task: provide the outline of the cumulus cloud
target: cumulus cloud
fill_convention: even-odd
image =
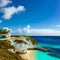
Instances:
[[[30,33],[30,25],[27,25],[23,30],[24,33]]]
[[[2,20],[0,20],[0,23],[2,23]]]
[[[10,19],[12,16],[13,15],[23,11],[25,11],[25,7],[23,6],[18,6],[17,8],[13,6],[11,7],[2,8],[1,11],[3,14],[2,18],[3,17],[5,19]]]
[[[4,7],[8,5],[9,3],[13,3],[12,2],[11,0],[0,0],[0,7]]]
[[[22,29],[20,28],[18,32],[21,31],[19,32],[23,34],[21,35],[25,35],[36,36],[60,36],[60,30],[52,29],[32,29],[31,30],[30,25],[27,25],[26,27]]]
[[[15,30],[15,33],[18,32],[23,35],[28,35],[30,32],[30,25],[27,25],[27,26],[23,28],[19,27],[17,30],[16,32]]]
[[[30,32],[31,32],[30,35],[34,35],[41,36],[60,36],[60,30],[50,29],[31,29]]]

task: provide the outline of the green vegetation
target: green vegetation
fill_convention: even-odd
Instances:
[[[26,44],[23,40],[23,38],[21,41],[21,37],[24,38],[26,38],[27,41],[31,41],[33,45],[37,45],[38,44],[36,40],[34,38],[27,36],[22,36],[14,35],[9,38],[12,40],[20,40],[20,42],[22,42]]]
[[[21,40],[15,40],[14,42],[20,43],[24,43],[27,44],[25,41]]]
[[[0,29],[0,34],[7,34],[11,31],[10,30],[4,29]]]
[[[18,35],[11,35],[11,37],[21,37]]]
[[[23,60],[19,55],[11,52],[5,49],[0,49],[0,60]]]
[[[0,37],[3,38],[8,38],[9,36],[10,30],[8,29],[0,29]]]
[[[31,40],[31,41],[33,45],[37,45],[38,44],[36,40],[33,38],[26,36],[25,35],[26,39],[27,40]]]
[[[0,60],[24,60],[20,57],[22,56],[20,56],[14,52],[12,52],[9,50],[7,49],[13,49],[15,52],[15,48],[12,44],[11,46],[11,42],[9,40],[13,40],[15,41],[13,42],[17,42],[17,44],[23,43],[26,44],[28,43],[22,39],[21,41],[20,37],[21,38],[21,36],[14,36],[12,37],[11,35],[10,39],[8,40],[0,40]],[[33,44],[37,44],[37,43],[33,38],[26,36],[28,37],[23,36],[22,37],[23,38],[27,38],[25,39],[29,42],[30,39],[32,43]]]
[[[9,49],[15,49],[11,44],[11,42],[7,40],[0,40],[0,48],[7,49],[11,48]]]
[[[27,50],[31,50],[32,49],[32,50],[42,50],[42,51],[47,51],[47,49],[41,48],[40,47],[37,47],[37,45],[38,44],[37,41],[31,37],[27,36],[12,35],[12,36],[9,36],[10,30],[7,29],[0,29],[0,37],[2,37],[2,38],[10,38],[8,40],[0,40],[0,60],[25,60],[21,58],[21,56],[16,53],[18,50],[19,54],[22,53],[24,54],[24,52],[19,50],[20,50],[26,50],[27,49]],[[22,45],[21,43],[23,43]],[[21,44],[21,46],[19,44]],[[23,44],[25,44],[23,45]],[[18,46],[16,47],[16,46]],[[22,46],[22,47],[21,46]],[[20,50],[19,49],[20,49]]]
[[[13,53],[7,49],[14,49],[14,48],[10,43],[10,41],[6,40],[0,40],[0,60],[23,60],[18,54],[14,53]]]

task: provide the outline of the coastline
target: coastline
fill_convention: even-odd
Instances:
[[[27,53],[25,54],[18,54],[25,60],[35,60],[33,56],[34,52],[35,54],[34,50],[27,50]]]

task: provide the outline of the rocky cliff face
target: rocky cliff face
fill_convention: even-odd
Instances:
[[[36,40],[30,37],[24,36],[17,37],[15,36],[16,37],[11,37],[11,40],[9,40],[11,43],[15,48],[16,51],[16,49],[21,51],[22,50],[27,50],[28,48],[32,48],[37,47],[37,42],[35,41]]]
[[[2,40],[4,41],[0,40],[0,60],[23,60],[19,55],[15,53],[8,50],[9,49],[13,49],[14,51],[14,46],[12,46],[8,40]]]
[[[23,60],[19,55],[11,52],[5,49],[0,49],[0,60]]]
[[[37,44],[35,40],[31,40],[31,38],[21,37],[23,38],[19,37],[14,37],[14,39],[4,40],[0,40],[0,60],[23,60],[16,52],[20,53],[18,54],[23,53],[23,54],[27,51],[24,51],[31,47],[33,48],[36,44]]]

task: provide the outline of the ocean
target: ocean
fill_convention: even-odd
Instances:
[[[46,48],[50,51],[49,52],[45,52],[36,50],[33,55],[34,59],[35,60],[60,60],[60,36],[30,36],[32,37],[38,42],[38,46],[45,48]]]
[[[48,49],[50,51],[46,52],[35,50],[34,49],[34,53],[33,53],[31,58],[33,59],[31,60],[60,60],[60,36],[30,36],[33,38],[38,42],[38,46],[44,48]],[[2,40],[4,40],[3,38]]]

